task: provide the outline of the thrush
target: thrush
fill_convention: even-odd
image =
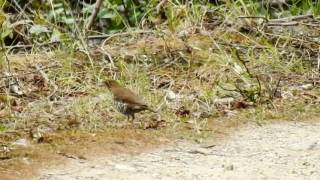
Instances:
[[[105,83],[108,88],[113,95],[113,103],[116,109],[121,113],[127,116],[129,121],[131,116],[132,120],[136,119],[135,118],[135,113],[138,113],[142,111],[148,110],[152,112],[157,113],[147,105],[142,98],[127,88],[124,87],[120,85],[117,81],[113,80],[109,80],[105,81]]]

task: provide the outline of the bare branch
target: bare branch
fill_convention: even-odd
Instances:
[[[97,0],[95,6],[95,7],[91,16],[90,17],[89,21],[86,27],[87,30],[89,30],[93,24],[94,21],[99,11],[102,4],[102,0]]]

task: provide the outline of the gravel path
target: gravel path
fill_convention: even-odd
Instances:
[[[259,179],[293,179],[320,180],[320,123],[316,122],[301,123],[287,122],[262,126],[247,126],[236,132],[227,139],[212,145],[196,144],[181,141],[169,146],[146,153],[135,156],[125,155],[121,155],[106,157],[101,157],[93,161],[79,160],[71,160],[66,165],[45,171],[40,178],[48,180],[82,180],[103,179],[114,180],[175,179],[199,179],[203,180],[222,179]]]

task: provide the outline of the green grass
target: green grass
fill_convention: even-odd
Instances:
[[[4,132],[8,130],[8,129],[5,125],[1,124],[0,125],[0,132]]]
[[[153,33],[136,33],[115,36],[107,42],[105,48],[114,61],[115,68],[108,61],[105,55],[91,56],[87,45],[83,43],[85,36],[94,32],[77,30],[76,38],[70,38],[68,31],[64,32],[67,40],[62,42],[57,48],[50,47],[50,54],[35,46],[30,53],[17,58],[9,55],[11,66],[26,93],[26,97],[17,97],[17,105],[0,104],[0,113],[9,115],[1,117],[0,132],[4,135],[11,129],[22,133],[9,136],[5,143],[9,144],[16,139],[28,137],[30,129],[37,127],[47,130],[45,142],[35,147],[51,153],[62,150],[78,151],[88,149],[92,146],[113,149],[115,140],[126,143],[133,139],[143,140],[148,144],[155,142],[149,138],[156,139],[165,138],[193,140],[199,142],[217,135],[228,133],[244,124],[251,123],[262,125],[273,122],[318,120],[320,109],[319,102],[320,92],[317,85],[311,90],[299,90],[300,85],[316,82],[319,74],[316,68],[304,62],[308,57],[300,56],[296,44],[299,38],[285,31],[275,36],[262,32],[241,32],[236,26],[240,21],[239,16],[261,16],[269,18],[282,17],[289,13],[294,15],[303,14],[310,10],[317,16],[320,6],[311,1],[304,1],[303,5],[297,4],[278,14],[261,8],[255,1],[240,0],[219,6],[198,3],[194,1],[169,1],[158,15],[154,10],[159,1],[150,1],[146,7],[132,7],[133,18],[128,21],[115,5],[115,1],[105,7],[117,15],[110,20],[111,26],[104,29],[109,32],[131,29],[130,25],[143,29],[149,26],[158,29]],[[158,118],[149,112],[138,114],[136,124],[132,125],[126,117],[116,111],[112,104],[112,95],[102,83],[106,79],[115,79],[141,96],[153,108],[159,111],[160,118],[166,126],[144,129]],[[217,105],[214,100],[231,97],[241,102],[251,101],[254,106],[246,109],[236,109]],[[50,82],[42,87],[35,82],[42,75],[34,69],[33,64],[38,64],[44,67],[56,64],[56,67],[43,70]],[[205,13],[211,13],[212,17],[220,17],[223,23],[211,29],[206,29],[204,25],[208,19]],[[292,93],[287,99],[271,97],[280,77],[283,78],[278,88],[284,95]],[[13,158],[24,157],[25,153],[37,154],[37,150],[33,149],[19,152],[14,150]],[[171,102],[164,99],[168,90],[172,91],[181,98]],[[7,62],[2,57],[1,71],[8,72]],[[185,109],[188,113],[184,116],[179,113],[179,109]],[[84,18],[80,16],[78,27],[82,27]],[[240,53],[241,60],[235,55],[235,48]],[[78,122],[77,126],[70,125],[73,121]],[[47,26],[56,28],[56,23]],[[48,38],[52,35],[48,33],[44,36]],[[262,50],[255,47],[263,46]],[[75,49],[80,47],[81,51]],[[59,88],[54,89],[53,85]]]

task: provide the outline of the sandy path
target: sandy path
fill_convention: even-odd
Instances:
[[[223,179],[304,179],[308,179],[320,180],[320,123],[315,122],[301,123],[287,122],[283,123],[266,125],[261,127],[251,125],[243,128],[235,133],[226,140],[220,142],[208,147],[207,145],[190,143],[181,141],[169,146],[146,153],[135,156],[121,155],[106,157],[101,157],[93,161],[85,160],[71,160],[66,165],[45,171],[39,179],[58,180],[87,180],[100,179],[129,180],[134,179],[138,180],[149,179]]]

